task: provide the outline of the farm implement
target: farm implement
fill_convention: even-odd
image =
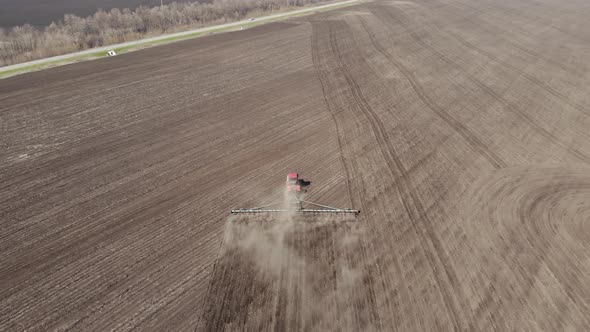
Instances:
[[[360,212],[360,210],[352,209],[342,209],[303,200],[302,197],[305,191],[304,187],[310,183],[299,178],[298,173],[289,173],[287,176],[285,192],[285,200],[258,207],[237,209],[230,210],[232,214],[271,214],[275,213],[314,214],[351,214],[357,216]]]

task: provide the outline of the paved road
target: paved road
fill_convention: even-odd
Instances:
[[[78,52],[42,59],[1,67],[0,72],[17,69],[40,64],[56,61],[65,60],[83,55],[91,54],[102,51],[107,52],[113,49],[137,45],[149,42],[153,42],[173,37],[179,37],[201,32],[206,32],[223,28],[239,26],[249,22],[249,20],[244,20],[236,22],[196,29],[170,34],[133,41],[85,50]],[[278,18],[290,16],[294,14],[305,13],[349,3],[357,2],[359,0],[349,0],[341,2],[299,10],[278,14],[261,17],[256,19],[258,21],[266,21]]]

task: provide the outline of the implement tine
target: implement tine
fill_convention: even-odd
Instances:
[[[360,212],[360,210],[346,209],[303,209],[299,210],[277,209],[235,209],[230,211],[233,214],[247,214],[282,213],[300,213],[307,214],[305,213],[318,214],[351,214],[358,215]]]

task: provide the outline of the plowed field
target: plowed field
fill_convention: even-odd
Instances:
[[[590,330],[590,30],[590,6],[583,0],[418,0],[414,1],[378,1],[247,30],[195,39],[106,59],[56,68],[0,80],[0,331],[89,331],[343,330],[358,331],[389,330]],[[327,205],[360,209],[358,218],[283,216],[229,217],[231,208],[265,205],[281,195],[286,173],[296,171],[312,183],[305,199]]]

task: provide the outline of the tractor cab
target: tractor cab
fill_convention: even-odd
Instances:
[[[290,173],[287,175],[286,186],[287,192],[294,193],[298,193],[301,191],[301,187],[299,179],[298,173]]]
[[[299,178],[298,173],[289,173],[287,176],[287,182],[291,184],[296,184],[299,180]]]

